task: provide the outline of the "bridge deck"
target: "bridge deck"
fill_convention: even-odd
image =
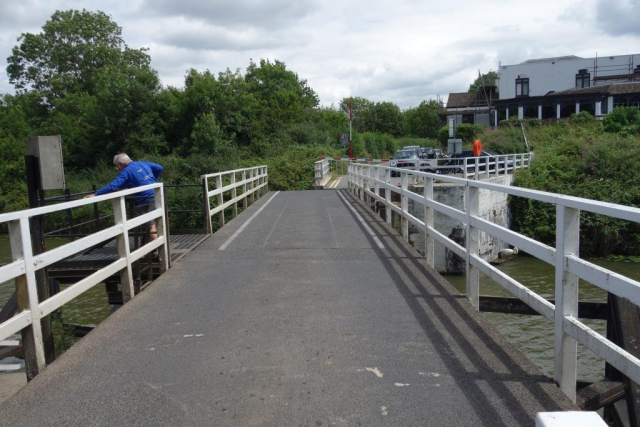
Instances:
[[[576,409],[561,392],[477,313],[459,294],[425,263],[396,233],[352,199],[346,191],[269,193],[199,246],[153,284],[78,343],[10,400],[0,406],[0,425],[235,425],[239,426],[418,425],[532,425],[536,411]],[[360,213],[362,223],[348,205]]]

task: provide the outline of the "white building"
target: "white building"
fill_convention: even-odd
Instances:
[[[515,115],[519,118],[560,119],[581,111],[588,111],[597,117],[607,114],[617,106],[640,106],[640,54],[607,57],[581,58],[574,56],[527,60],[520,64],[499,66],[497,83],[499,100],[494,101],[492,107],[493,118],[492,123],[496,123]]]

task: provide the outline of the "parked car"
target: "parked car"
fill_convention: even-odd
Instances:
[[[408,168],[413,170],[417,170],[420,164],[421,157],[421,150],[413,148],[406,149],[402,149],[397,151],[394,157],[390,162],[390,166],[394,168]],[[391,171],[391,177],[398,177],[401,175],[400,172],[395,171]]]
[[[437,168],[438,164],[438,160],[444,157],[442,154],[441,150],[429,147],[425,147],[421,149],[423,162],[422,160],[420,167],[420,170],[424,172],[435,172]]]

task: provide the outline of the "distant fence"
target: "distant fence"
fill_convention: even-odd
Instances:
[[[15,279],[18,298],[18,313],[4,322],[0,324],[0,342],[25,328],[32,328],[22,347],[30,349],[34,360],[26,360],[36,374],[45,367],[45,357],[40,320],[84,292],[113,275],[119,273],[122,286],[123,300],[126,304],[134,295],[134,284],[132,272],[132,264],[153,251],[160,248],[160,267],[162,272],[168,269],[168,241],[166,233],[166,222],[162,184],[154,184],[95,197],[14,212],[0,215],[0,223],[8,223],[11,250],[13,262],[0,267],[0,283]],[[115,225],[41,254],[33,254],[29,218],[49,214],[96,203],[112,199]],[[36,272],[58,262],[114,238],[117,242],[118,259],[44,301],[39,301],[36,280]],[[128,218],[126,210],[125,197],[147,190],[154,190],[154,210],[133,218]],[[156,219],[158,238],[133,251],[130,251],[129,231],[148,223]]]
[[[610,293],[627,299],[636,305],[640,305],[640,282],[596,265],[579,257],[580,212],[585,211],[610,217],[640,223],[640,209],[626,206],[467,179],[375,165],[351,164],[349,168],[349,188],[362,199],[374,200],[385,206],[386,220],[390,224],[393,211],[402,217],[401,229],[404,239],[409,240],[409,223],[425,233],[426,262],[434,266],[434,242],[437,241],[464,260],[466,267],[466,295],[474,307],[479,308],[479,272],[483,273],[544,317],[555,324],[554,378],[564,393],[576,401],[577,340],[636,383],[640,383],[640,360],[578,320],[578,281],[582,279]],[[552,247],[478,217],[481,190],[494,191],[556,205],[556,246]],[[479,257],[479,232],[494,236],[555,267],[555,305]],[[434,200],[434,181],[465,186],[465,211],[458,210]],[[466,248],[434,229],[434,215],[436,211],[466,225]],[[409,178],[424,180],[424,189],[422,195],[409,190]],[[424,207],[424,218],[420,219],[409,213],[409,200]],[[400,187],[390,183],[393,172],[400,176]],[[400,195],[400,205],[392,204],[392,193]],[[384,198],[380,195],[384,188]]]

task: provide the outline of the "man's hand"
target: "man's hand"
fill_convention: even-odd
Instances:
[[[95,194],[89,194],[85,196],[84,199],[91,198],[95,197]]]

